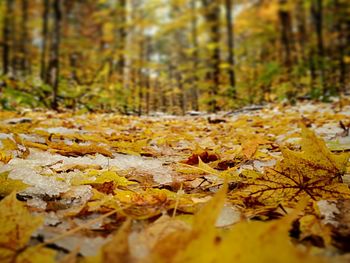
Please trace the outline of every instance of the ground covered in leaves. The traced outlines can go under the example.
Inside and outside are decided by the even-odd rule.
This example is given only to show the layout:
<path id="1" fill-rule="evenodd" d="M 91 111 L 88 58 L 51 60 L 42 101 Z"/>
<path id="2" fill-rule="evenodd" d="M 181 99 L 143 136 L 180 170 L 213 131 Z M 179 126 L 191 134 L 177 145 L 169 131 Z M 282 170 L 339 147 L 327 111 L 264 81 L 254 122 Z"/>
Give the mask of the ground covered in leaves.
<path id="1" fill-rule="evenodd" d="M 349 180 L 350 168 L 348 151 L 350 147 L 350 106 L 344 101 L 341 108 L 338 102 L 328 104 L 301 102 L 296 106 L 270 105 L 261 109 L 253 107 L 230 113 L 212 116 L 205 115 L 181 117 L 170 116 L 142 117 L 119 116 L 114 114 L 83 114 L 25 111 L 20 113 L 0 112 L 0 247 L 0 262 L 238 262 L 348 262 L 350 249 L 350 201 Z"/>

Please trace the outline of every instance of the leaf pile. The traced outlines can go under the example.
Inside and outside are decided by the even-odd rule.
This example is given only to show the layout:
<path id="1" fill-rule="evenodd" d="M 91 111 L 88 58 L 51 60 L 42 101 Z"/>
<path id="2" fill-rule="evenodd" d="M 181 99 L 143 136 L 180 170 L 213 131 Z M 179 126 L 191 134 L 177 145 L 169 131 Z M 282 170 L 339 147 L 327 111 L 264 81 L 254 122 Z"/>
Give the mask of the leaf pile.
<path id="1" fill-rule="evenodd" d="M 111 114 L 94 114 L 76 115 L 70 112 L 55 114 L 50 112 L 0 113 L 0 194 L 2 199 L 0 203 L 0 262 L 8 262 L 304 262 L 346 261 L 348 251 L 345 240 L 350 236 L 350 221 L 343 211 L 347 211 L 350 197 L 348 182 L 348 135 L 343 132 L 341 122 L 348 117 L 349 108 L 345 107 L 342 112 L 335 112 L 331 104 L 310 105 L 306 103 L 293 107 L 272 106 L 258 111 L 237 113 L 220 119 L 225 121 L 216 122 L 206 117 L 128 117 Z"/>

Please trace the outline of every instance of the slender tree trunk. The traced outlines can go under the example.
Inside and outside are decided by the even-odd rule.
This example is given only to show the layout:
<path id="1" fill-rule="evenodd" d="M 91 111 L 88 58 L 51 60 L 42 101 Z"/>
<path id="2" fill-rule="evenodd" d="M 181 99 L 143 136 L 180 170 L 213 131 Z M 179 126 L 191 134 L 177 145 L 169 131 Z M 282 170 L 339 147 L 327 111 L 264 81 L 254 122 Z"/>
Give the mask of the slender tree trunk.
<path id="1" fill-rule="evenodd" d="M 115 12 L 116 17 L 115 18 L 115 26 L 116 32 L 115 47 L 116 53 L 114 57 L 116 61 L 116 66 L 114 62 L 112 68 L 111 66 L 111 71 L 116 70 L 117 76 L 117 80 L 118 84 L 122 86 L 123 92 L 122 107 L 124 112 L 128 112 L 127 98 L 126 94 L 128 94 L 128 86 L 126 82 L 127 78 L 125 77 L 126 73 L 125 69 L 126 67 L 125 48 L 127 40 L 126 22 L 128 14 L 127 11 L 127 0 L 118 0 L 116 5 Z"/>
<path id="2" fill-rule="evenodd" d="M 144 90 L 143 92 L 144 82 L 143 70 L 144 64 L 144 54 L 145 44 L 143 38 L 140 43 L 140 47 L 139 62 L 140 60 L 138 71 L 138 97 L 139 101 L 138 106 L 138 114 L 140 117 L 143 113 L 143 108 Z"/>
<path id="3" fill-rule="evenodd" d="M 296 56 L 295 61 L 300 67 L 302 69 L 298 75 L 298 79 L 296 84 L 299 88 L 303 88 L 304 84 L 302 80 L 307 74 L 306 68 L 309 62 L 308 57 L 308 50 L 307 46 L 308 40 L 306 25 L 306 16 L 305 9 L 304 0 L 297 0 L 296 5 L 294 10 L 297 30 L 296 35 L 295 43 L 296 49 Z"/>
<path id="4" fill-rule="evenodd" d="M 323 0 L 312 0 L 311 11 L 311 12 L 313 19 L 315 30 L 317 42 L 317 65 L 320 81 L 322 91 L 323 95 L 326 95 L 328 91 L 326 85 L 325 80 L 324 59 L 324 50 L 323 29 Z"/>
<path id="5" fill-rule="evenodd" d="M 53 109 L 58 109 L 58 91 L 60 71 L 60 65 L 59 61 L 60 55 L 61 30 L 62 11 L 61 10 L 61 0 L 54 0 L 53 4 L 54 20 L 54 25 L 50 50 L 50 58 L 48 71 L 49 77 L 49 83 L 52 87 L 53 91 L 52 96 L 52 101 L 51 105 Z"/>
<path id="6" fill-rule="evenodd" d="M 170 81 L 169 82 L 167 88 L 168 92 L 170 89 L 171 93 L 169 100 L 168 98 L 169 103 L 167 103 L 167 109 L 169 112 L 169 108 L 172 114 L 177 114 L 176 108 L 178 100 L 176 94 L 172 91 L 174 91 L 176 87 L 175 80 L 176 76 L 175 75 L 175 65 L 171 63 L 169 63 L 168 68 L 168 77 Z"/>
<path id="7" fill-rule="evenodd" d="M 198 79 L 197 74 L 199 62 L 199 53 L 198 32 L 198 21 L 196 13 L 197 13 L 196 0 L 191 0 L 190 5 L 191 3 L 191 11 L 192 15 L 191 22 L 191 37 L 193 52 L 192 61 L 193 59 L 193 65 L 192 74 L 193 74 L 191 82 L 192 82 L 191 93 L 191 106 L 193 110 L 198 111 L 199 109 L 199 100 Z"/>
<path id="8" fill-rule="evenodd" d="M 220 82 L 220 38 L 220 7 L 218 3 L 207 0 L 202 0 L 202 4 L 205 9 L 205 15 L 204 16 L 209 27 L 209 35 L 210 43 L 215 45 L 211 52 L 210 59 L 210 66 L 209 73 L 207 76 L 208 82 L 212 85 L 209 89 L 210 100 L 208 105 L 211 112 L 215 112 L 219 110 L 217 102 L 217 98 Z"/>
<path id="9" fill-rule="evenodd" d="M 133 66 L 136 64 L 134 60 L 130 60 L 132 66 L 130 67 L 130 71 L 129 75 L 130 79 L 129 86 L 131 96 L 130 103 L 131 112 L 136 113 L 138 109 L 137 101 L 138 93 L 137 87 L 138 85 L 137 74 L 137 69 Z M 127 104 L 126 110 L 128 109 L 128 105 Z"/>
<path id="10" fill-rule="evenodd" d="M 161 107 L 161 86 L 157 78 L 150 80 L 150 89 L 152 90 L 151 95 L 151 99 L 152 103 L 150 104 L 151 106 L 151 110 L 154 112 L 158 111 Z"/>
<path id="11" fill-rule="evenodd" d="M 234 29 L 233 25 L 232 6 L 232 0 L 225 0 L 226 19 L 227 35 L 227 41 L 228 53 L 227 62 L 229 66 L 228 72 L 229 78 L 229 82 L 230 88 L 229 92 L 230 96 L 234 99 L 236 98 L 236 84 L 234 66 L 235 66 L 234 45 Z"/>
<path id="12" fill-rule="evenodd" d="M 304 0 L 298 0 L 295 12 L 296 14 L 296 20 L 298 32 L 298 41 L 301 57 L 300 61 L 303 61 L 305 64 L 306 58 L 306 49 L 307 39 L 306 22 L 304 4 Z"/>
<path id="13" fill-rule="evenodd" d="M 150 91 L 151 87 L 151 80 L 149 75 L 147 75 L 146 80 L 145 86 L 146 88 L 146 114 L 149 115 L 151 107 L 151 95 Z"/>
<path id="14" fill-rule="evenodd" d="M 12 0 L 6 0 L 5 5 L 5 14 L 3 18 L 3 58 L 2 56 L 3 64 L 3 72 L 5 75 L 11 72 L 11 54 L 13 46 L 13 41 L 12 37 L 13 25 L 12 21 L 14 13 L 14 1 Z"/>
<path id="15" fill-rule="evenodd" d="M 344 46 L 346 47 L 344 50 L 345 55 L 349 55 L 350 53 L 350 18 L 347 14 L 347 16 L 345 16 L 344 27 L 343 31 L 344 37 Z M 343 69 L 345 69 L 345 73 L 344 80 L 345 78 L 345 83 L 349 83 L 350 69 L 350 67 L 348 66 Z M 350 86 L 348 85 L 344 87 L 345 92 L 347 93 L 350 91 L 349 88 Z M 349 4 L 347 1 L 346 5 L 349 10 Z M 345 61 L 344 62 L 345 64 Z"/>
<path id="16" fill-rule="evenodd" d="M 185 48 L 189 47 L 188 42 L 183 30 L 179 29 L 176 29 L 173 35 L 171 55 L 170 60 L 172 61 L 173 73 L 172 79 L 173 79 L 175 91 L 174 93 L 174 97 L 176 101 L 176 106 L 179 106 L 176 110 L 176 114 L 182 113 L 180 114 L 185 115 L 187 106 L 186 91 L 184 85 L 186 79 L 183 73 L 183 69 L 181 69 L 181 65 L 185 63 L 188 58 L 184 51 Z M 176 17 L 181 15 L 182 11 L 179 5 L 172 3 L 171 12 L 170 17 L 176 19 Z"/>
<path id="17" fill-rule="evenodd" d="M 29 68 L 29 61 L 28 50 L 27 45 L 29 44 L 28 23 L 28 9 L 29 7 L 28 0 L 22 0 L 21 3 L 22 11 L 21 30 L 20 51 L 20 71 L 21 69 L 23 75 L 27 75 Z"/>
<path id="18" fill-rule="evenodd" d="M 180 111 L 181 109 L 181 114 L 184 115 L 186 114 L 186 96 L 184 88 L 182 74 L 177 69 L 174 78 L 175 76 L 176 87 L 180 90 L 180 94 L 178 94 L 178 98 L 177 100 L 179 103 Z"/>
<path id="19" fill-rule="evenodd" d="M 124 54 L 125 44 L 127 36 L 126 25 L 125 27 L 127 16 L 127 11 L 126 13 L 127 8 L 126 4 L 126 0 L 119 0 L 119 2 L 117 8 L 117 20 L 118 26 L 117 24 L 118 29 L 117 48 L 118 55 L 117 68 L 118 73 L 122 81 L 123 77 L 125 64 L 125 59 Z"/>
<path id="20" fill-rule="evenodd" d="M 40 63 L 40 74 L 41 78 L 44 82 L 48 82 L 47 75 L 47 68 L 46 64 L 47 54 L 48 28 L 48 24 L 50 9 L 50 0 L 43 0 L 43 5 L 44 7 L 42 15 L 42 45 Z"/>
<path id="21" fill-rule="evenodd" d="M 316 53 L 314 48 L 313 47 L 310 49 L 309 56 L 309 61 L 310 79 L 310 84 L 311 92 L 312 94 L 315 90 L 317 78 L 316 67 L 315 63 Z"/>
<path id="22" fill-rule="evenodd" d="M 150 95 L 151 89 L 151 73 L 149 69 L 148 67 L 145 73 L 146 74 L 145 79 L 146 97 L 146 114 L 149 115 L 151 106 L 150 107 L 151 99 L 151 93 Z M 145 55 L 145 59 L 144 59 L 147 64 L 150 62 L 152 50 L 152 40 L 150 36 L 147 36 L 146 39 Z"/>
<path id="23" fill-rule="evenodd" d="M 279 11 L 278 13 L 281 26 L 281 41 L 283 49 L 283 64 L 284 64 L 286 68 L 288 73 L 290 73 L 291 68 L 292 64 L 292 47 L 291 42 L 292 44 L 291 33 L 292 35 L 291 28 L 291 16 L 289 11 L 287 8 L 287 0 L 279 0 Z"/>
<path id="24" fill-rule="evenodd" d="M 346 78 L 346 64 L 344 59 L 346 50 L 346 36 L 344 18 L 347 15 L 343 13 L 342 10 L 346 10 L 346 6 L 341 4 L 338 0 L 334 0 L 334 16 L 336 21 L 335 22 L 335 29 L 338 37 L 337 38 L 337 50 L 334 51 L 337 55 L 338 65 L 338 74 L 339 78 L 335 80 L 338 82 L 336 85 L 338 88 L 338 93 L 341 94 L 345 92 Z"/>

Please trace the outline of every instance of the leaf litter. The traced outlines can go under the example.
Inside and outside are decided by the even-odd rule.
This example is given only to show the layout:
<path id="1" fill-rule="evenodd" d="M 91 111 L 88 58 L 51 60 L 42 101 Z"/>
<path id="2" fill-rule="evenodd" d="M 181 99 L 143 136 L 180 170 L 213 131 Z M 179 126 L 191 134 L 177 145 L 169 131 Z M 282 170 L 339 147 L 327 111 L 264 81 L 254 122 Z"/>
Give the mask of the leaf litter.
<path id="1" fill-rule="evenodd" d="M 270 105 L 253 111 L 244 111 L 214 116 L 154 117 L 135 117 L 110 114 L 94 114 L 78 115 L 68 112 L 58 114 L 28 111 L 17 114 L 2 112 L 0 122 L 0 196 L 1 223 L 0 262 L 241 262 L 345 262 L 350 249 L 346 241 L 350 234 L 350 221 L 345 213 L 350 209 L 348 181 L 349 167 L 347 120 L 349 116 L 350 105 L 339 111 L 336 104 L 310 104 L 305 102 L 295 106 Z"/>

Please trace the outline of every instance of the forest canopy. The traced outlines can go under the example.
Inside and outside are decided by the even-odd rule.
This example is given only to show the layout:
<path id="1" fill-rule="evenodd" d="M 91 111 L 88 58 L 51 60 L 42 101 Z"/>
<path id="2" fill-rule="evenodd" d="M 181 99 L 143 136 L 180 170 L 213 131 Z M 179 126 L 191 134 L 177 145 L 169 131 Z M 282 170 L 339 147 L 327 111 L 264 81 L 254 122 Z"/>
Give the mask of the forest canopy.
<path id="1" fill-rule="evenodd" d="M 1 50 L 0 106 L 4 109 L 14 109 L 19 106 L 26 107 L 69 108 L 86 111 L 109 110 L 140 115 L 158 111 L 181 114 L 191 110 L 212 112 L 234 108 L 247 104 L 267 102 L 286 99 L 292 102 L 299 98 L 306 98 L 326 100 L 331 96 L 344 94 L 348 91 L 350 52 L 350 5 L 348 0 L 172 0 L 151 0 L 147 1 L 131 0 L 1 0 L 0 4 Z"/>

